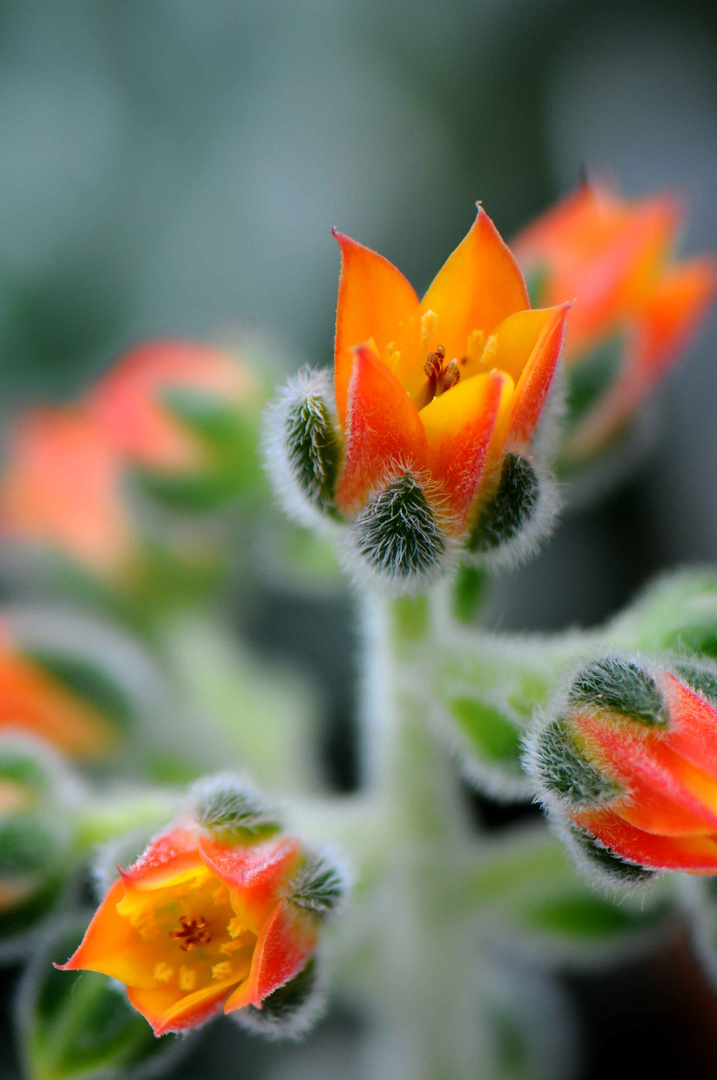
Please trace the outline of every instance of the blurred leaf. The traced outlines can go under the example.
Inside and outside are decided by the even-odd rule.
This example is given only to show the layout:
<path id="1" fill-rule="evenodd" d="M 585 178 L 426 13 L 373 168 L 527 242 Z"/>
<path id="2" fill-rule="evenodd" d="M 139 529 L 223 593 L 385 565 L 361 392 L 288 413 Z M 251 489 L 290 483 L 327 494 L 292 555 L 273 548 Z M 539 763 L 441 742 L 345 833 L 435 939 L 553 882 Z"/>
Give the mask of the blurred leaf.
<path id="1" fill-rule="evenodd" d="M 185 1041 L 171 1035 L 156 1040 L 147 1022 L 130 1006 L 122 989 L 108 977 L 94 972 L 68 973 L 53 969 L 52 961 L 61 962 L 77 948 L 91 916 L 88 912 L 85 916 L 75 915 L 53 929 L 28 967 L 21 983 L 18 1014 L 18 1034 L 26 1069 L 31 1080 L 69 1080 L 76 1077 L 108 1079 L 157 1076 L 175 1063 Z"/>

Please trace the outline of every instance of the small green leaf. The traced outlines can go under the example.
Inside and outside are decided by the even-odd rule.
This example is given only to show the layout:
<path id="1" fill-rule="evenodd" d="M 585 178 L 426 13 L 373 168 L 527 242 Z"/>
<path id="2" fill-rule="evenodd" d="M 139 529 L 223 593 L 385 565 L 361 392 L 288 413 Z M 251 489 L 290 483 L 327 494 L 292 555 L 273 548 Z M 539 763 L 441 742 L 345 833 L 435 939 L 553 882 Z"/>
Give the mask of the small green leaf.
<path id="1" fill-rule="evenodd" d="M 306 861 L 290 884 L 287 895 L 289 900 L 296 906 L 321 917 L 335 910 L 341 903 L 345 890 L 345 883 L 342 875 L 326 856 L 318 853 L 313 853 L 307 856 Z"/>
<path id="2" fill-rule="evenodd" d="M 491 762 L 519 762 L 521 753 L 520 732 L 498 709 L 477 699 L 464 696 L 450 700 L 448 707 L 453 718 L 461 729 L 469 738 L 471 745 L 482 759 Z"/>
<path id="3" fill-rule="evenodd" d="M 607 657 L 595 661 L 582 670 L 571 686 L 569 697 L 570 703 L 587 704 L 619 714 L 648 725 L 663 726 L 667 725 L 667 716 L 661 694 L 652 676 L 632 660 L 620 657 Z"/>

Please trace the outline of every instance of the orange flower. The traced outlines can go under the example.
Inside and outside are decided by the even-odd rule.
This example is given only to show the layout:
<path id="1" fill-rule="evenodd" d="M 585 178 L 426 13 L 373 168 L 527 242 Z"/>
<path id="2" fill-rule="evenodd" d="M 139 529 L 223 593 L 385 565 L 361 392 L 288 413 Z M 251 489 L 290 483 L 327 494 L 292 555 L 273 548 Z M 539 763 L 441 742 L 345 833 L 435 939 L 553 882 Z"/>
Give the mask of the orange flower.
<path id="1" fill-rule="evenodd" d="M 342 255 L 335 343 L 335 391 L 338 420 L 345 439 L 345 458 L 336 489 L 336 503 L 341 514 L 351 518 L 392 479 L 408 472 L 419 479 L 432 509 L 448 537 L 465 540 L 477 523 L 482 506 L 496 484 L 500 465 L 506 454 L 527 455 L 550 389 L 561 349 L 567 304 L 531 311 L 525 285 L 517 264 L 485 212 L 480 208 L 473 228 L 444 265 L 421 301 L 403 275 L 386 259 L 337 232 Z"/>
<path id="2" fill-rule="evenodd" d="M 99 712 L 66 687 L 39 663 L 23 653 L 0 624 L 0 730 L 13 730 L 39 737 L 70 756 L 81 758 L 92 758 L 107 752 L 116 743 L 116 732 L 112 724 Z"/>
<path id="3" fill-rule="evenodd" d="M 565 361 L 571 380 L 568 402 L 574 415 L 564 450 L 566 458 L 578 461 L 596 453 L 614 437 L 666 371 L 704 315 L 717 287 L 717 268 L 712 258 L 700 257 L 678 262 L 671 255 L 682 214 L 676 199 L 667 193 L 634 201 L 623 200 L 606 184 L 585 183 L 571 196 L 527 228 L 515 241 L 516 255 L 529 280 L 533 279 L 541 304 L 576 298 L 565 345 Z"/>
<path id="4" fill-rule="evenodd" d="M 6 536 L 49 547 L 87 567 L 100 576 L 115 578 L 123 576 L 134 555 L 135 539 L 123 505 L 121 488 L 122 462 L 101 424 L 80 408 L 40 408 L 21 419 L 10 445 L 6 467 L 0 483 L 0 527 Z"/>
<path id="5" fill-rule="evenodd" d="M 316 915 L 292 899 L 291 888 L 306 859 L 298 840 L 284 834 L 222 842 L 189 823 L 171 829 L 151 844 L 140 859 L 113 884 L 94 917 L 79 948 L 61 970 L 98 970 L 125 983 L 130 1002 L 149 1021 L 156 1035 L 187 1029 L 201 1023 L 222 1006 L 227 1014 L 251 1006 L 260 1009 L 267 998 L 305 969 L 315 950 L 318 936 Z"/>
<path id="6" fill-rule="evenodd" d="M 221 350 L 179 341 L 154 341 L 143 344 L 126 354 L 108 373 L 88 395 L 88 407 L 100 421 L 111 440 L 129 462 L 149 468 L 179 472 L 197 470 L 207 463 L 210 454 L 208 446 L 173 413 L 169 399 L 172 392 L 191 391 L 197 400 L 212 400 L 229 408 L 237 408 L 256 396 L 256 385 L 248 369 L 229 353 Z"/>
<path id="7" fill-rule="evenodd" d="M 635 659 L 609 658 L 597 661 L 579 675 L 569 691 L 567 709 L 539 731 L 529 752 L 530 768 L 541 784 L 547 805 L 567 815 L 573 827 L 572 841 L 582 846 L 583 854 L 603 862 L 608 855 L 648 870 L 674 869 L 696 874 L 717 874 L 717 675 L 710 669 L 684 662 L 673 673 Z"/>

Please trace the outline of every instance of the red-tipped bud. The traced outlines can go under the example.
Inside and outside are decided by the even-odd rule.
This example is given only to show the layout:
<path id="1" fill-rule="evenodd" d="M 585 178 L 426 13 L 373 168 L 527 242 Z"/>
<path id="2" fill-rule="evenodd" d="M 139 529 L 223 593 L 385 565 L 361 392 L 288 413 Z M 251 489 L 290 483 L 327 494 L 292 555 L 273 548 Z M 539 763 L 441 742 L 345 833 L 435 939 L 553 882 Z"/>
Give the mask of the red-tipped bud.
<path id="1" fill-rule="evenodd" d="M 531 738 L 527 761 L 546 805 L 569 823 L 572 841 L 596 869 L 611 872 L 621 883 L 635 879 L 635 867 L 649 872 L 672 869 L 699 874 L 717 874 L 717 673 L 709 666 L 681 663 L 671 671 L 635 657 L 612 656 L 595 661 L 576 676 L 561 707 Z"/>

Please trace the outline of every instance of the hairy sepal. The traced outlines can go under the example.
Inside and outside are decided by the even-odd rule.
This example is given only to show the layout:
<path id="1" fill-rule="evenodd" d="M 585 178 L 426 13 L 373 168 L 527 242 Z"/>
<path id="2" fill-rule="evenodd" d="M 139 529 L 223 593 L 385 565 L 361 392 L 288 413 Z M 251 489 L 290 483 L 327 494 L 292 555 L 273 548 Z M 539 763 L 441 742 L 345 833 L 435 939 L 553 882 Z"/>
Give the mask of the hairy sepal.
<path id="1" fill-rule="evenodd" d="M 328 371 L 305 368 L 287 383 L 267 409 L 264 426 L 263 451 L 266 469 L 275 492 L 290 517 L 304 525 L 328 527 L 336 517 L 334 498 L 335 486 L 343 454 L 343 443 L 335 411 L 332 381 Z"/>
<path id="2" fill-rule="evenodd" d="M 429 482 L 396 465 L 376 488 L 345 530 L 343 560 L 359 585 L 366 583 L 376 591 L 394 596 L 413 595 L 422 592 L 454 566 L 457 545 L 443 528 L 440 502 L 435 499 Z"/>

